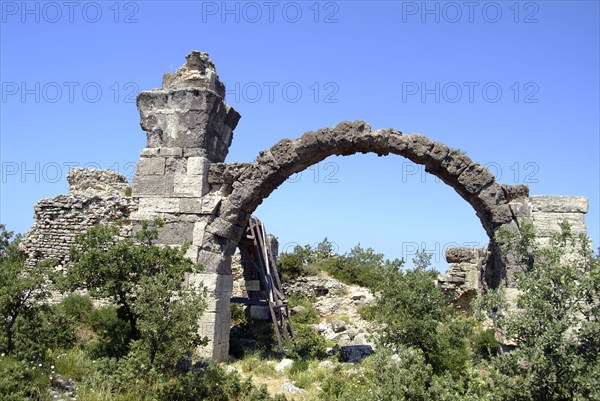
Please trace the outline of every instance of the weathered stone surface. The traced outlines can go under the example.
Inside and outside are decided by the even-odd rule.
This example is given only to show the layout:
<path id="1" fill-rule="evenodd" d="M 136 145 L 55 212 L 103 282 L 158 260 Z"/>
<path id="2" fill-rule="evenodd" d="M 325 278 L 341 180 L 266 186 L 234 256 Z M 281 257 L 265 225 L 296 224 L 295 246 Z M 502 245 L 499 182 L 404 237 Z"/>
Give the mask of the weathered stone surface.
<path id="1" fill-rule="evenodd" d="M 42 260 L 53 259 L 59 261 L 58 270 L 63 270 L 68 266 L 69 258 L 69 249 L 74 243 L 75 237 L 95 225 L 113 223 L 119 220 L 125 223 L 121 230 L 121 235 L 125 237 L 131 235 L 132 227 L 128 222 L 131 214 L 136 212 L 138 205 L 135 199 L 125 196 L 124 188 L 128 187 L 126 178 L 111 171 L 91 169 L 75 169 L 67 175 L 72 188 L 69 195 L 60 195 L 54 198 L 41 200 L 34 206 L 34 225 L 21 241 L 20 249 L 26 256 L 26 265 L 32 267 Z"/>
<path id="2" fill-rule="evenodd" d="M 163 77 L 162 87 L 169 90 L 188 88 L 204 88 L 209 89 L 217 93 L 221 97 L 225 98 L 225 87 L 220 81 L 214 64 L 210 59 L 208 53 L 193 51 L 186 56 L 186 64 L 179 69 L 174 73 L 165 73 Z"/>
<path id="3" fill-rule="evenodd" d="M 441 167 L 439 174 L 435 174 L 439 177 L 445 182 L 451 185 L 458 182 L 458 178 L 461 174 L 467 167 L 473 163 L 471 159 L 463 153 L 458 150 L 454 149 L 450 149 L 448 154 L 442 162 Z"/>
<path id="4" fill-rule="evenodd" d="M 425 163 L 425 170 L 432 173 L 440 170 L 443 161 L 448 155 L 450 151 L 450 148 L 443 144 L 438 142 L 434 142 L 434 145 L 430 152 L 429 157 Z"/>
<path id="5" fill-rule="evenodd" d="M 225 238 L 232 239 L 240 238 L 244 232 L 245 228 L 230 223 L 223 219 L 219 217 L 212 222 L 206 229 L 206 231 L 216 235 Z"/>
<path id="6" fill-rule="evenodd" d="M 179 199 L 175 198 L 139 198 L 139 212 L 166 212 L 175 213 L 179 212 Z"/>
<path id="7" fill-rule="evenodd" d="M 206 176 L 175 174 L 173 178 L 174 187 L 173 188 L 173 196 L 178 197 L 188 197 L 199 198 L 208 193 L 210 189 L 210 187 L 206 179 Z"/>
<path id="8" fill-rule="evenodd" d="M 70 185 L 70 194 L 75 195 L 113 197 L 124 197 L 129 186 L 126 178 L 120 174 L 109 170 L 102 170 L 87 168 L 73 168 L 67 175 L 67 180 Z"/>
<path id="9" fill-rule="evenodd" d="M 277 372 L 282 372 L 286 370 L 288 370 L 293 366 L 294 362 L 292 359 L 283 359 L 275 366 L 274 370 Z"/>
<path id="10" fill-rule="evenodd" d="M 180 157 L 165 157 L 165 174 L 170 174 L 174 175 L 177 174 L 182 175 L 187 174 L 187 162 L 186 158 Z"/>
<path id="11" fill-rule="evenodd" d="M 331 323 L 331 327 L 332 329 L 335 333 L 339 333 L 346 330 L 346 323 L 342 320 L 335 320 Z"/>
<path id="12" fill-rule="evenodd" d="M 510 185 L 502 184 L 502 188 L 505 193 L 506 198 L 508 201 L 519 200 L 525 199 L 526 201 L 529 197 L 529 190 L 528 186 L 524 185 Z"/>
<path id="13" fill-rule="evenodd" d="M 165 172 L 165 158 L 159 157 L 155 157 L 151 158 L 142 158 L 138 164 L 137 169 L 137 173 L 141 175 L 163 175 Z"/>
<path id="14" fill-rule="evenodd" d="M 392 129 L 382 129 L 374 131 L 369 130 L 358 131 L 354 133 L 353 139 L 355 151 L 364 153 L 373 152 L 379 155 L 385 155 L 389 154 L 388 142 Z"/>
<path id="15" fill-rule="evenodd" d="M 283 139 L 274 145 L 270 150 L 272 156 L 279 166 L 281 168 L 288 169 L 286 168 L 292 169 L 293 167 L 300 159 L 298 155 L 295 150 L 296 145 L 295 142 L 289 139 Z"/>
<path id="16" fill-rule="evenodd" d="M 445 294 L 447 299 L 455 308 L 463 310 L 468 310 L 471 302 L 481 291 L 481 285 L 480 272 L 488 261 L 489 255 L 486 249 L 464 248 L 449 248 L 446 252 L 446 260 L 451 264 L 447 272 L 443 275 L 438 277 L 438 285 Z"/>
<path id="17" fill-rule="evenodd" d="M 225 255 L 204 250 L 200 250 L 198 258 L 198 263 L 201 263 L 204 267 L 206 273 L 211 273 L 229 275 L 231 274 L 231 256 L 225 256 Z"/>
<path id="18" fill-rule="evenodd" d="M 174 175 L 153 176 L 137 175 L 135 177 L 134 175 L 132 196 L 137 198 L 142 197 L 170 197 L 173 195 L 174 183 Z"/>
<path id="19" fill-rule="evenodd" d="M 208 170 L 210 165 L 210 161 L 206 158 L 202 157 L 189 157 L 187 161 L 187 174 L 192 175 L 208 176 Z"/>
<path id="20" fill-rule="evenodd" d="M 161 244 L 172 245 L 180 245 L 184 243 L 192 243 L 193 237 L 194 223 L 179 221 L 165 221 L 164 226 L 160 229 L 157 241 Z"/>
<path id="21" fill-rule="evenodd" d="M 473 248 L 447 248 L 445 256 L 447 263 L 476 263 L 478 256 L 478 250 Z"/>
<path id="22" fill-rule="evenodd" d="M 464 187 L 470 194 L 477 195 L 479 191 L 487 185 L 492 183 L 495 179 L 493 175 L 484 167 L 478 164 L 474 163 L 465 168 L 458 178 L 458 182 L 464 186 Z"/>
<path id="23" fill-rule="evenodd" d="M 587 233 L 584 216 L 584 214 L 575 212 L 571 213 L 554 213 L 532 212 L 533 220 L 533 224 L 539 237 L 548 237 L 555 233 L 561 233 L 560 223 L 565 220 L 569 223 L 571 231 L 575 235 Z"/>
<path id="24" fill-rule="evenodd" d="M 412 134 L 406 136 L 407 143 L 406 156 L 408 158 L 412 161 L 419 164 L 423 164 L 429 157 L 430 152 L 434 146 L 434 142 L 430 140 L 426 137 L 422 135 L 418 134 Z"/>
<path id="25" fill-rule="evenodd" d="M 562 213 L 587 213 L 589 208 L 588 200 L 584 197 L 570 196 L 534 196 L 529 199 L 532 205 L 532 210 L 534 213 L 539 212 Z"/>

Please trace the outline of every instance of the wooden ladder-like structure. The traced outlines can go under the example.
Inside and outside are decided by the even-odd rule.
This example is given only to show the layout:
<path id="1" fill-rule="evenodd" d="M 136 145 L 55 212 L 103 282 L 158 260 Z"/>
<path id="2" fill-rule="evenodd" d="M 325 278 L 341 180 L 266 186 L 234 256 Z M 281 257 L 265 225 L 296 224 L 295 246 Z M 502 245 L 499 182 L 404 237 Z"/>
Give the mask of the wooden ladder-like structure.
<path id="1" fill-rule="evenodd" d="M 278 343 L 279 351 L 284 352 L 283 339 L 290 343 L 294 336 L 294 331 L 290 314 L 288 302 L 285 298 L 280 278 L 274 256 L 272 255 L 270 243 L 263 223 L 256 216 L 251 216 L 248 225 L 245 240 L 253 242 L 256 258 L 247 258 L 257 272 L 262 289 L 266 291 L 267 295 L 266 299 L 235 297 L 231 298 L 231 303 L 238 303 L 247 305 L 262 306 L 267 306 L 272 320 Z"/>

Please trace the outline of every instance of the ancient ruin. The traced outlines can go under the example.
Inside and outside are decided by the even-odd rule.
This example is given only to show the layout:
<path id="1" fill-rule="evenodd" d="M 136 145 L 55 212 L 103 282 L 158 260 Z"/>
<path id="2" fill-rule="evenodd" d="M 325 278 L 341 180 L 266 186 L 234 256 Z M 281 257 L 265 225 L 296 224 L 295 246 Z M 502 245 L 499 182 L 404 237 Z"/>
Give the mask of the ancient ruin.
<path id="1" fill-rule="evenodd" d="M 586 232 L 584 217 L 588 207 L 586 198 L 558 196 L 529 197 L 528 186 L 499 184 L 488 170 L 461 152 L 417 134 L 405 135 L 394 129 L 373 129 L 363 121 L 343 122 L 334 127 L 308 132 L 296 139 L 283 139 L 268 150 L 262 151 L 252 163 L 224 163 L 240 116 L 225 100 L 225 89 L 208 54 L 194 51 L 187 56 L 187 62 L 174 74 L 165 74 L 161 88 L 140 93 L 137 99 L 142 128 L 147 134 L 147 145 L 141 152 L 132 188 L 128 190 L 126 180 L 117 174 L 98 170 L 74 170 L 69 174 L 70 194 L 40 201 L 35 208 L 35 223 L 21 245 L 31 264 L 46 258 L 56 258 L 68 269 L 68 249 L 75 236 L 95 224 L 121 220 L 134 231 L 141 221 L 161 217 L 165 223 L 159 238 L 160 244 L 172 246 L 191 243 L 187 256 L 205 266 L 204 272 L 189 278 L 190 282 L 200 282 L 209 289 L 209 306 L 201 321 L 201 333 L 211 339 L 203 354 L 219 361 L 227 358 L 229 348 L 230 308 L 233 286 L 231 262 L 252 214 L 261 202 L 290 176 L 332 155 L 351 155 L 357 153 L 396 154 L 419 164 L 453 188 L 475 211 L 490 240 L 489 247 L 481 250 L 452 250 L 447 257 L 452 266 L 448 275 L 440 279 L 443 289 L 456 292 L 455 299 L 466 300 L 476 291 L 504 283 L 510 287 L 513 282 L 514 263 L 502 254 L 494 238 L 496 232 L 503 227 L 516 231 L 521 221 L 532 221 L 545 238 L 559 230 L 559 222 L 564 218 L 570 221 L 574 232 Z"/>

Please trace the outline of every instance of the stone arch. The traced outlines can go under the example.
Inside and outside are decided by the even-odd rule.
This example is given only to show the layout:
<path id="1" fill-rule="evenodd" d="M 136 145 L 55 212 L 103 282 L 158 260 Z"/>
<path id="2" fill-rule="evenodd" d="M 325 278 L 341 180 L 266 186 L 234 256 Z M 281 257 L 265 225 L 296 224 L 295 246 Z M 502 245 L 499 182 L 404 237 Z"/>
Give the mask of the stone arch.
<path id="1" fill-rule="evenodd" d="M 462 152 L 418 134 L 403 135 L 400 131 L 389 129 L 372 130 L 368 124 L 362 121 L 340 123 L 334 127 L 306 133 L 298 139 L 283 139 L 268 150 L 262 151 L 253 162 L 233 171 L 229 179 L 230 193 L 223 201 L 217 218 L 206 230 L 229 239 L 230 246 L 222 248 L 226 254 L 233 254 L 250 216 L 261 203 L 280 185 L 289 177 L 332 155 L 350 155 L 358 153 L 375 153 L 380 156 L 391 154 L 399 155 L 425 167 L 426 171 L 438 177 L 453 189 L 472 206 L 488 236 L 493 241 L 494 232 L 501 226 L 517 221 L 508 203 L 517 195 L 522 196 L 524 187 L 501 185 L 497 183 L 493 174 L 483 166 L 473 161 Z"/>

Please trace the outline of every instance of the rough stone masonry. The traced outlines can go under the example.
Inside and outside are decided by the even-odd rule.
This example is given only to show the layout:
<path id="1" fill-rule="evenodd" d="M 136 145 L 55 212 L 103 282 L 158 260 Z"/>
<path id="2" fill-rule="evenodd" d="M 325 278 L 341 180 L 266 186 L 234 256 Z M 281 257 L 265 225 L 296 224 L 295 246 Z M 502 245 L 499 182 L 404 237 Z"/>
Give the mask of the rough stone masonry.
<path id="1" fill-rule="evenodd" d="M 343 122 L 334 127 L 306 133 L 298 139 L 283 139 L 268 150 L 261 151 L 253 163 L 224 163 L 240 116 L 224 99 L 225 89 L 208 54 L 194 51 L 186 57 L 187 61 L 176 73 L 164 75 L 161 88 L 140 93 L 137 99 L 142 128 L 147 134 L 147 145 L 141 152 L 129 198 L 126 179 L 113 172 L 84 169 L 73 170 L 69 175 L 70 194 L 40 201 L 35 207 L 35 223 L 21 245 L 29 264 L 48 258 L 59 259 L 63 268 L 68 268 L 68 250 L 76 235 L 93 225 L 120 220 L 124 222 L 124 235 L 130 234 L 142 221 L 159 217 L 166 221 L 159 238 L 159 244 L 173 246 L 189 243 L 188 258 L 205 265 L 204 273 L 189 277 L 190 285 L 202 283 L 209 291 L 208 308 L 200 323 L 201 333 L 210 339 L 210 344 L 197 353 L 223 361 L 229 356 L 230 302 L 233 285 L 231 261 L 251 215 L 262 201 L 290 176 L 332 155 L 349 155 L 357 153 L 397 154 L 425 167 L 426 171 L 437 176 L 473 207 L 490 239 L 490 245 L 484 250 L 451 251 L 449 261 L 460 267 L 451 267 L 447 280 L 441 279 L 442 286 L 459 297 L 504 283 L 510 288 L 516 267 L 514 261 L 502 254 L 494 239 L 495 232 L 504 227 L 517 232 L 521 220 L 532 221 L 545 238 L 559 230 L 558 222 L 567 217 L 576 232 L 586 232 L 584 217 L 588 207 L 586 198 L 557 196 L 529 197 L 528 187 L 499 184 L 488 170 L 461 152 L 417 134 L 405 135 L 394 129 L 372 130 L 364 121 Z"/>

